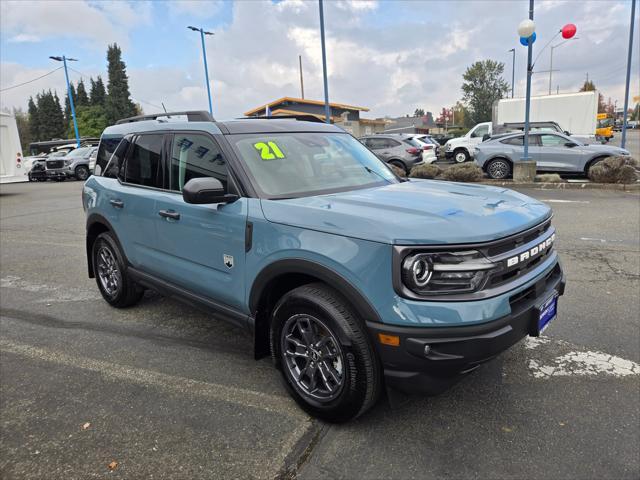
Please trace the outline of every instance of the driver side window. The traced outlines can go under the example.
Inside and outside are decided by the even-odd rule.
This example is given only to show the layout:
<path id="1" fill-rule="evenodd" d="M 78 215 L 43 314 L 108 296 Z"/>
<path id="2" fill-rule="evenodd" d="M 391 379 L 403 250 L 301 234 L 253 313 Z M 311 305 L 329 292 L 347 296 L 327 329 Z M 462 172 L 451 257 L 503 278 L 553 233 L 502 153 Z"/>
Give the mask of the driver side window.
<path id="1" fill-rule="evenodd" d="M 546 134 L 547 135 L 540 135 L 542 147 L 561 147 L 565 145 L 568 141 L 564 138 L 559 136 Z"/>
<path id="2" fill-rule="evenodd" d="M 193 178 L 212 177 L 218 179 L 226 190 L 228 177 L 227 164 L 222 152 L 216 142 L 207 135 L 187 133 L 174 134 L 170 164 L 170 190 L 181 192 L 185 184 Z"/>
<path id="3" fill-rule="evenodd" d="M 475 129 L 471 135 L 471 137 L 478 137 L 482 138 L 485 135 L 489 133 L 489 127 L 488 125 L 484 125 Z"/>

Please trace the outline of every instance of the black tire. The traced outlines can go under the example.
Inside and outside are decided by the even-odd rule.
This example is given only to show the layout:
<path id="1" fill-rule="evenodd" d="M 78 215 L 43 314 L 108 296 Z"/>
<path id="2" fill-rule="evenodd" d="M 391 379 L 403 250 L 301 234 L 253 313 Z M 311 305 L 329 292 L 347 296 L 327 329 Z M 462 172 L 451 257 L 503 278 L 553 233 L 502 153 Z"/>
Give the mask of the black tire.
<path id="1" fill-rule="evenodd" d="M 118 308 L 125 308 L 133 305 L 139 301 L 144 293 L 144 289 L 131 280 L 128 275 L 122 253 L 111 233 L 105 232 L 96 237 L 92 250 L 92 261 L 97 285 L 104 299 L 111 305 Z"/>
<path id="2" fill-rule="evenodd" d="M 592 168 L 599 164 L 607 158 L 608 157 L 600 157 L 593 160 L 589 163 L 585 169 L 585 176 L 590 179 L 591 177 L 591 172 Z"/>
<path id="3" fill-rule="evenodd" d="M 87 166 L 81 165 L 75 168 L 75 176 L 77 180 L 84 181 L 90 176 L 90 172 Z"/>
<path id="4" fill-rule="evenodd" d="M 403 170 L 408 176 L 409 172 L 406 166 L 403 161 L 397 160 L 390 160 L 388 163 L 391 165 L 393 165 L 402 170 Z"/>
<path id="5" fill-rule="evenodd" d="M 454 161 L 457 163 L 462 163 L 466 162 L 470 160 L 470 155 L 465 149 L 462 148 L 454 150 L 453 155 Z"/>
<path id="6" fill-rule="evenodd" d="M 505 179 L 511 176 L 511 165 L 509 161 L 503 158 L 499 158 L 490 161 L 487 165 L 486 170 L 488 176 L 493 179 Z"/>
<path id="7" fill-rule="evenodd" d="M 382 386 L 382 371 L 379 361 L 366 333 L 366 328 L 339 293 L 324 284 L 314 283 L 297 288 L 284 295 L 273 309 L 270 332 L 271 351 L 276 366 L 280 369 L 287 389 L 299 405 L 311 415 L 326 421 L 337 423 L 345 422 L 362 414 L 375 404 L 379 397 Z M 306 340 L 305 331 L 312 336 L 318 333 L 319 342 L 310 341 L 303 345 Z M 313 389 L 312 376 L 321 384 Z M 311 375 L 304 373 L 311 369 Z M 300 325 L 307 325 L 301 330 Z M 306 387 L 304 378 L 308 379 Z"/>
<path id="8" fill-rule="evenodd" d="M 35 180 L 32 177 L 30 171 L 28 174 L 28 180 L 29 182 L 33 182 Z"/>

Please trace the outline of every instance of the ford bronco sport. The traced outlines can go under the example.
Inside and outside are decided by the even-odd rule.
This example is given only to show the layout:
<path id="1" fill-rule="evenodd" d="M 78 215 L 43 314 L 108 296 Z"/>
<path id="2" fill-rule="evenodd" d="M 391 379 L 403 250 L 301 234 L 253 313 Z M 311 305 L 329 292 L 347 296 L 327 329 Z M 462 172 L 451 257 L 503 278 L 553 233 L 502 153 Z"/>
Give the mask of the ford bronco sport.
<path id="1" fill-rule="evenodd" d="M 175 121 L 181 113 L 127 118 L 103 131 L 94 175 L 85 182 L 82 199 L 87 218 L 86 248 L 89 272 L 107 303 L 119 308 L 133 306 L 148 288 L 200 307 L 252 333 L 256 359 L 270 354 L 293 398 L 310 414 L 334 422 L 348 421 L 372 407 L 383 389 L 434 394 L 528 335 L 536 336 L 556 317 L 557 299 L 564 291 L 565 280 L 554 246 L 555 235 L 550 209 L 539 201 L 503 188 L 399 178 L 359 141 L 336 126 L 293 118 L 256 118 L 217 122 L 207 112 L 182 112 L 185 121 Z"/>

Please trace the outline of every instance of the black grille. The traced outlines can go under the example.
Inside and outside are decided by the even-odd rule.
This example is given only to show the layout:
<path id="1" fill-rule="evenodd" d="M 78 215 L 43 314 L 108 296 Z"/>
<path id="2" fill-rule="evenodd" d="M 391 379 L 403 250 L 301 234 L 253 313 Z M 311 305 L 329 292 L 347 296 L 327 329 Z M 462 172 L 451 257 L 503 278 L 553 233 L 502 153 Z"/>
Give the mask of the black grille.
<path id="1" fill-rule="evenodd" d="M 63 160 L 49 160 L 47 161 L 46 162 L 46 168 L 49 169 L 54 169 L 61 168 L 65 165 Z"/>
<path id="2" fill-rule="evenodd" d="M 542 279 L 535 284 L 520 292 L 510 297 L 509 301 L 512 312 L 516 313 L 517 312 L 534 300 L 554 282 L 561 276 L 561 271 L 560 267 L 558 264 Z"/>
<path id="3" fill-rule="evenodd" d="M 536 227 L 527 231 L 521 233 L 521 234 L 512 236 L 502 242 L 498 242 L 490 246 L 486 252 L 487 256 L 492 257 L 514 250 L 523 245 L 532 241 L 538 237 L 542 236 L 551 226 L 551 220 L 550 218 Z"/>
<path id="4" fill-rule="evenodd" d="M 512 281 L 522 275 L 527 273 L 535 268 L 545 260 L 553 251 L 553 244 L 551 246 L 545 249 L 543 253 L 529 261 L 530 262 L 523 263 L 516 268 L 505 272 L 504 271 L 495 273 L 490 276 L 486 286 L 487 288 L 499 286 L 510 281 Z"/>

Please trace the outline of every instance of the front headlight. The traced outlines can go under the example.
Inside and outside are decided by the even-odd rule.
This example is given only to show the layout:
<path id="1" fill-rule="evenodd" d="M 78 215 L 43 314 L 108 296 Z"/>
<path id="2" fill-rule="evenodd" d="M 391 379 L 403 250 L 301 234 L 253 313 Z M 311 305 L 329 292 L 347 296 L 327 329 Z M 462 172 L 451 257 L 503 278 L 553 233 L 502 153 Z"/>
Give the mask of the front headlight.
<path id="1" fill-rule="evenodd" d="M 451 252 L 413 253 L 404 258 L 402 262 L 402 281 L 407 288 L 419 295 L 430 295 L 456 293 L 467 293 L 482 289 L 488 277 L 489 271 L 499 266 L 491 262 L 479 252 L 474 250 L 467 251 Z"/>
<path id="2" fill-rule="evenodd" d="M 66 166 L 68 166 L 74 161 L 70 160 L 64 160 L 64 165 Z"/>

